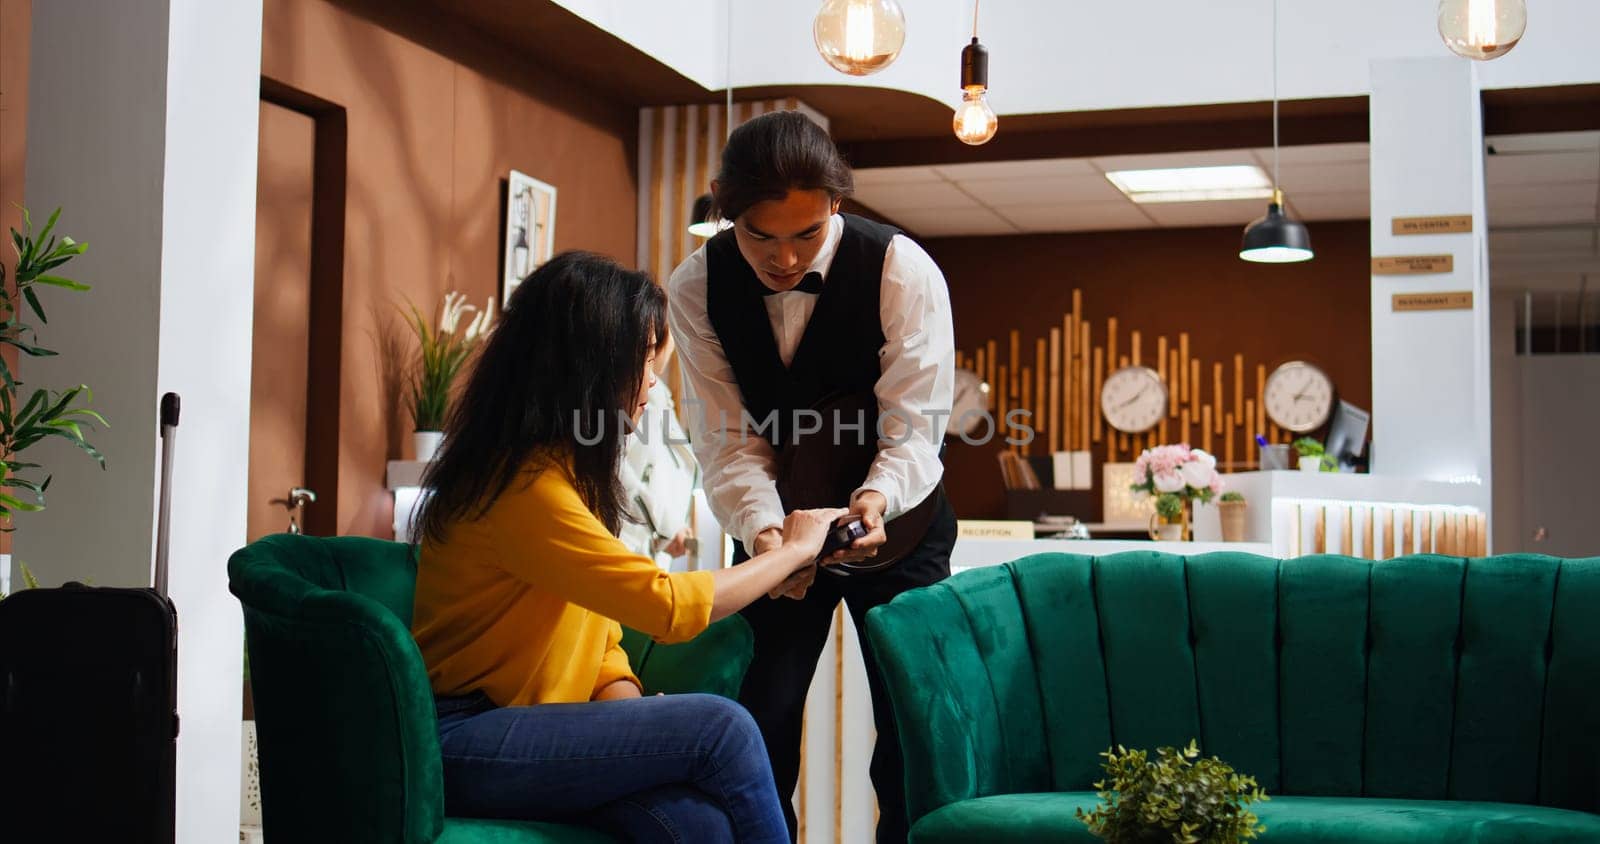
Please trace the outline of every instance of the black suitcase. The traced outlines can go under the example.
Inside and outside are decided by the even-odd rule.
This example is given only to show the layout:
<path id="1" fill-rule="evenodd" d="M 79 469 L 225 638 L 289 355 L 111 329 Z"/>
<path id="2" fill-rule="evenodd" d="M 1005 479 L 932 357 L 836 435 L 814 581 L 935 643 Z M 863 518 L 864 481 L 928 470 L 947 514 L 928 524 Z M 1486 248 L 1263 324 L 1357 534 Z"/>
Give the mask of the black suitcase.
<path id="1" fill-rule="evenodd" d="M 24 590 L 0 602 L 0 837 L 15 842 L 173 842 L 175 834 L 175 775 L 178 726 L 176 672 L 177 615 L 167 595 L 167 540 L 171 470 L 178 412 L 177 395 L 168 393 L 161 403 L 162 468 L 154 588 L 103 588 L 70 583 L 59 588 Z"/>

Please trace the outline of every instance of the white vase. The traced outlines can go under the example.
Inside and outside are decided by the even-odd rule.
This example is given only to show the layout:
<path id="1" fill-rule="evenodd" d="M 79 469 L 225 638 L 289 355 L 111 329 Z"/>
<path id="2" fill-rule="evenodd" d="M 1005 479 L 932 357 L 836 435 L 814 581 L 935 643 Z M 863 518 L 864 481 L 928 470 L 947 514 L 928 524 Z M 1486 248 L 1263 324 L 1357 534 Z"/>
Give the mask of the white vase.
<path id="1" fill-rule="evenodd" d="M 433 460 L 442 442 L 444 435 L 441 431 L 415 431 L 412 436 L 415 460 L 421 462 L 429 462 Z"/>
<path id="2" fill-rule="evenodd" d="M 245 719 L 242 723 L 242 764 L 241 781 L 240 826 L 260 827 L 262 820 L 260 784 L 256 731 L 256 721 Z"/>
<path id="3" fill-rule="evenodd" d="M 1322 456 L 1300 456 L 1298 464 L 1300 470 L 1304 472 L 1321 472 Z"/>

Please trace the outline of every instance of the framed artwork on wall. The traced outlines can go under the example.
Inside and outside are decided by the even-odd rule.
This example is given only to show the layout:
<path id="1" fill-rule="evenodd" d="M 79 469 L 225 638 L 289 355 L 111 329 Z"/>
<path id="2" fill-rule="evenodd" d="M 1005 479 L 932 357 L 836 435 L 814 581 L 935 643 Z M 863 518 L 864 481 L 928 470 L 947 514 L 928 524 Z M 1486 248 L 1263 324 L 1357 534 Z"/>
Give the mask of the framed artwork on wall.
<path id="1" fill-rule="evenodd" d="M 502 305 L 508 302 L 512 292 L 526 277 L 551 257 L 553 253 L 557 188 L 513 169 L 509 174 L 503 249 Z"/>

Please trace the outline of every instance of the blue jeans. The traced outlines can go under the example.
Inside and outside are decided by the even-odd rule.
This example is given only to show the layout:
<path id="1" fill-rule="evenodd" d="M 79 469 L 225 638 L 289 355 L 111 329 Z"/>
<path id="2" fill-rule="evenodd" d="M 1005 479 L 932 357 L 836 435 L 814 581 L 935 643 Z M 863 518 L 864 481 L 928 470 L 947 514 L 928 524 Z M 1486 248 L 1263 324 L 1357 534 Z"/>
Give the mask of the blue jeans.
<path id="1" fill-rule="evenodd" d="M 581 823 L 634 842 L 788 842 L 788 834 L 762 738 L 751 716 L 737 703 L 715 695 L 695 694 L 583 703 L 498 708 L 482 693 L 436 700 L 447 815 Z"/>

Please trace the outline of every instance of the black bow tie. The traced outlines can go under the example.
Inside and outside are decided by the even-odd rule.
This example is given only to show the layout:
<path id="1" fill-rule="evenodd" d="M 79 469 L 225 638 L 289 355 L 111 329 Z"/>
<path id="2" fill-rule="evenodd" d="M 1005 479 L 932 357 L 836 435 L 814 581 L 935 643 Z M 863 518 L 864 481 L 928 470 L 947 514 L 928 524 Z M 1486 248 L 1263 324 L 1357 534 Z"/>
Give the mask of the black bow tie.
<path id="1" fill-rule="evenodd" d="M 761 283 L 761 292 L 763 296 L 768 296 L 783 292 L 795 291 L 819 295 L 823 292 L 823 276 L 817 272 L 810 272 L 805 275 L 800 283 L 788 291 L 776 291 Z"/>

